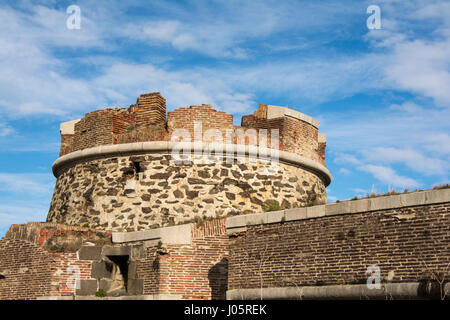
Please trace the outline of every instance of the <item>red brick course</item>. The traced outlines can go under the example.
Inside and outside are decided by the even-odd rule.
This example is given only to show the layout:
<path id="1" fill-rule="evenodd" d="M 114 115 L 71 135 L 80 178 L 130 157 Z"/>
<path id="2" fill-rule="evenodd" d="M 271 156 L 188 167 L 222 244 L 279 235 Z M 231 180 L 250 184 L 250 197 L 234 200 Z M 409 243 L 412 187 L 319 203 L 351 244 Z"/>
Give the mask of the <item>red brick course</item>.
<path id="1" fill-rule="evenodd" d="M 243 116 L 241 126 L 233 126 L 233 115 L 218 111 L 209 105 L 196 105 L 185 108 L 180 108 L 168 113 L 166 118 L 166 101 L 158 92 L 140 95 L 136 103 L 127 109 L 121 108 L 111 108 L 87 113 L 84 118 L 75 124 L 75 135 L 66 134 L 62 135 L 60 156 L 78 150 L 103 145 L 150 141 L 170 141 L 175 129 L 184 129 L 188 131 L 192 140 L 197 139 L 194 135 L 194 122 L 201 122 L 202 131 L 203 135 L 208 129 L 219 129 L 224 143 L 254 144 L 260 144 L 258 129 L 267 129 L 267 147 L 273 146 L 270 140 L 272 130 L 279 130 L 279 149 L 285 151 L 292 152 L 319 162 L 325 165 L 325 144 L 318 144 L 318 129 L 304 121 L 286 117 L 267 119 L 267 105 L 261 104 L 253 115 Z M 243 141 L 238 140 L 235 133 L 240 130 L 244 133 L 256 129 L 256 142 L 246 136 Z M 205 142 L 211 142 L 213 138 L 206 138 L 204 135 L 201 139 Z"/>
<path id="2" fill-rule="evenodd" d="M 412 282 L 430 280 L 430 270 L 444 272 L 450 261 L 450 203 L 443 204 L 409 207 L 356 214 L 342 215 L 255 226 L 248 226 L 247 231 L 230 240 L 229 289 L 295 286 L 347 284 L 365 283 L 368 277 L 365 273 L 369 265 L 376 265 L 380 267 L 383 280 L 391 273 L 393 282 Z"/>
<path id="3" fill-rule="evenodd" d="M 159 250 L 155 247 L 148 247 L 147 252 L 147 257 L 138 262 L 137 276 L 144 279 L 144 294 L 164 294 L 177 295 L 184 299 L 208 300 L 213 299 L 225 299 L 227 287 L 228 267 L 228 237 L 226 233 L 224 218 L 194 225 L 191 245 L 168 245 L 166 249 Z"/>

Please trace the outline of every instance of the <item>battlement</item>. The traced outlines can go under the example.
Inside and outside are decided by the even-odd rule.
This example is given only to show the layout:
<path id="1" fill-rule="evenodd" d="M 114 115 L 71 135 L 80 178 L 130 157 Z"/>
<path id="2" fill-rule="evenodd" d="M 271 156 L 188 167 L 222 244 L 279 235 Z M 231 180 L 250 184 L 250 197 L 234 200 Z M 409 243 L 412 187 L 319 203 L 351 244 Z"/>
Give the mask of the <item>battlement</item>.
<path id="1" fill-rule="evenodd" d="M 318 121 L 309 116 L 290 108 L 260 104 L 258 108 L 253 114 L 242 117 L 241 126 L 233 126 L 233 115 L 228 113 L 216 110 L 210 105 L 205 104 L 179 108 L 166 114 L 166 102 L 164 97 L 158 92 L 140 95 L 136 102 L 128 108 L 109 108 L 86 113 L 84 118 L 67 122 L 61 124 L 61 145 L 60 156 L 76 151 L 99 146 L 137 142 L 158 141 L 170 141 L 175 129 L 186 129 L 194 140 L 194 125 L 200 125 L 203 132 L 210 129 L 216 129 L 220 131 L 224 139 L 231 138 L 227 134 L 241 130 L 245 132 L 255 128 L 252 132 L 256 137 L 256 142 L 249 139 L 240 140 L 235 137 L 229 142 L 237 144 L 259 144 L 259 129 L 266 129 L 269 144 L 272 130 L 277 129 L 279 136 L 279 149 L 305 157 L 324 165 L 326 138 L 318 133 Z M 205 142 L 211 142 L 205 137 L 200 138 Z"/>

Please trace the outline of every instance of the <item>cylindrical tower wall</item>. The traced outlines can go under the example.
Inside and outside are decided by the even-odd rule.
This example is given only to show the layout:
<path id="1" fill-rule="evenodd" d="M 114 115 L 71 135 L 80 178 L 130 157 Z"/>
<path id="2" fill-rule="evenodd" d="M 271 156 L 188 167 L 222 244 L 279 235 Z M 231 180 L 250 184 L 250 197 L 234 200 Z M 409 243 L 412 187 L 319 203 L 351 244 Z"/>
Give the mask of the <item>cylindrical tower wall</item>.
<path id="1" fill-rule="evenodd" d="M 172 157 L 172 151 L 176 143 L 148 142 L 93 148 L 70 154 L 60 158 L 54 165 L 54 171 L 57 176 L 57 181 L 47 221 L 116 231 L 125 230 L 138 230 L 187 222 L 196 219 L 213 218 L 236 214 L 245 214 L 264 211 L 270 205 L 287 209 L 326 202 L 325 186 L 331 181 L 326 168 L 308 159 L 290 153 L 280 152 L 278 165 L 248 155 L 233 153 L 232 159 L 223 157 L 222 161 L 177 164 Z"/>

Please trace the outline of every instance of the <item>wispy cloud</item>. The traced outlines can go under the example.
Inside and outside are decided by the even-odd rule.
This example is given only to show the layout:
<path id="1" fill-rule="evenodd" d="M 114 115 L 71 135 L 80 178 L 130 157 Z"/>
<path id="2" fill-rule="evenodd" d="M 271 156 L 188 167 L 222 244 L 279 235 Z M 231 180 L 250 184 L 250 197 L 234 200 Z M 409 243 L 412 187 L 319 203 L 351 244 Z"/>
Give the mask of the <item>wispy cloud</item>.
<path id="1" fill-rule="evenodd" d="M 433 158 L 425 156 L 416 150 L 410 149 L 401 149 L 381 147 L 377 147 L 363 152 L 367 161 L 390 164 L 391 163 L 401 163 L 415 171 L 427 175 L 446 175 L 450 167 L 448 162 L 437 158 Z"/>
<path id="2" fill-rule="evenodd" d="M 49 174 L 29 173 L 0 173 L 0 191 L 4 192 L 13 193 L 19 193 L 23 195 L 28 194 L 32 194 L 37 195 L 48 194 L 52 192 L 53 178 Z"/>
<path id="3" fill-rule="evenodd" d="M 385 184 L 389 184 L 393 186 L 397 186 L 403 188 L 418 188 L 421 184 L 416 180 L 398 175 L 394 170 L 388 167 L 369 164 L 359 167 L 358 169 L 372 174 L 376 179 Z"/>
<path id="4" fill-rule="evenodd" d="M 1 122 L 0 123 L 0 137 L 8 136 L 9 135 L 15 132 L 15 130 L 9 125 L 5 123 Z"/>

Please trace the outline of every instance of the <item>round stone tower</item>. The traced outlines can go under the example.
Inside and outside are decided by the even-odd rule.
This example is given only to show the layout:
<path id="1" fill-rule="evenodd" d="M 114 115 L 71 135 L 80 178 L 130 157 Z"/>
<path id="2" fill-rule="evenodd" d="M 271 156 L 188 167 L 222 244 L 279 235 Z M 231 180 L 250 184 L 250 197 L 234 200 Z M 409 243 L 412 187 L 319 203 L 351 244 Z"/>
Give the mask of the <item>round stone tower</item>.
<path id="1" fill-rule="evenodd" d="M 165 99 L 158 93 L 142 94 L 130 108 L 111 108 L 87 113 L 84 118 L 61 124 L 61 154 L 53 165 L 53 172 L 57 179 L 47 221 L 114 231 L 133 231 L 190 222 L 195 220 L 281 209 L 285 209 L 326 203 L 326 187 L 331 181 L 331 176 L 325 165 L 325 136 L 318 133 L 318 121 L 297 111 L 284 107 L 260 105 L 253 115 L 243 116 L 241 126 L 233 126 L 233 115 L 214 110 L 209 104 L 178 109 L 166 115 Z"/>

